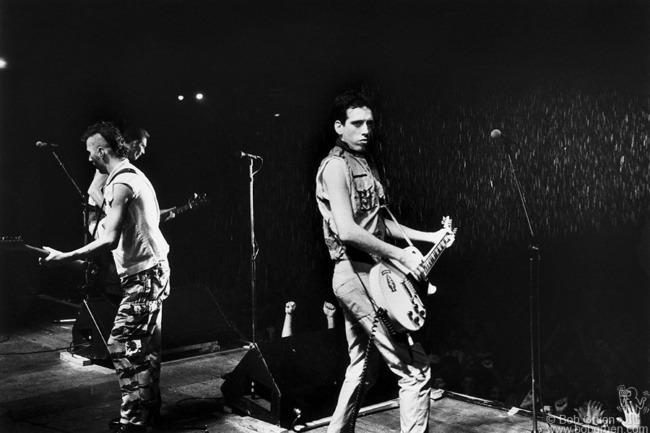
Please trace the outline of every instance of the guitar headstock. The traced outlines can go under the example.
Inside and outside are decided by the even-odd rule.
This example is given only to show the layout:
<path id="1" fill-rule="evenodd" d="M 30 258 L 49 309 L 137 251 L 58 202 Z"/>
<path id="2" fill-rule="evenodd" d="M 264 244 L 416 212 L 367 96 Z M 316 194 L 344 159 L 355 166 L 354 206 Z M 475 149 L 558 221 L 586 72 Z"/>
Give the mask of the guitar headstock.
<path id="1" fill-rule="evenodd" d="M 207 198 L 207 194 L 203 193 L 202 194 L 194 193 L 193 196 L 188 199 L 188 205 L 190 209 L 197 207 L 203 206 L 209 204 L 209 199 Z"/>
<path id="2" fill-rule="evenodd" d="M 448 216 L 444 216 L 441 222 L 443 229 L 447 231 L 447 233 L 454 235 L 456 234 L 457 230 L 457 228 L 452 228 L 452 219 Z"/>
<path id="3" fill-rule="evenodd" d="M 9 247 L 14 246 L 20 246 L 25 244 L 25 243 L 21 236 L 1 236 L 0 239 L 0 246 L 5 246 Z"/>

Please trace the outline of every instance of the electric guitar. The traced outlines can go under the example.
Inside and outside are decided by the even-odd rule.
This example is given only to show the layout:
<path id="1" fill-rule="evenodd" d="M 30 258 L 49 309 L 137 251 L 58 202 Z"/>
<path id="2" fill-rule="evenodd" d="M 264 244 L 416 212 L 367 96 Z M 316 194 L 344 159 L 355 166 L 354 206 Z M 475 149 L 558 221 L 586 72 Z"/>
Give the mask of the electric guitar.
<path id="1" fill-rule="evenodd" d="M 419 293 L 435 292 L 435 288 L 426 281 L 419 281 L 399 262 L 389 259 L 384 259 L 372 268 L 370 274 L 370 294 L 377 305 L 385 310 L 392 326 L 396 332 L 413 331 L 419 330 L 424 324 L 426 316 L 426 310 L 420 298 Z M 456 229 L 451 226 L 453 221 L 448 217 L 444 217 L 442 221 L 443 228 L 446 232 L 443 237 L 423 258 L 422 265 L 425 270 L 424 274 L 428 275 L 440 256 L 454 240 Z M 422 253 L 414 247 L 408 247 L 404 250 L 421 257 Z"/>
<path id="2" fill-rule="evenodd" d="M 37 256 L 40 258 L 48 257 L 49 252 L 45 249 L 29 245 L 25 243 L 21 236 L 2 236 L 0 239 L 0 249 L 5 249 L 5 250 L 29 253 Z M 76 260 L 67 264 L 68 265 L 82 270 L 85 272 L 89 272 L 91 275 L 97 272 L 96 268 L 92 263 L 81 260 Z"/>
<path id="3" fill-rule="evenodd" d="M 165 214 L 169 213 L 173 213 L 174 215 L 178 215 L 187 211 L 206 205 L 210 202 L 205 193 L 201 194 L 194 193 L 187 201 L 187 203 L 183 205 L 174 207 L 166 210 Z M 162 219 L 163 222 L 168 219 Z"/>

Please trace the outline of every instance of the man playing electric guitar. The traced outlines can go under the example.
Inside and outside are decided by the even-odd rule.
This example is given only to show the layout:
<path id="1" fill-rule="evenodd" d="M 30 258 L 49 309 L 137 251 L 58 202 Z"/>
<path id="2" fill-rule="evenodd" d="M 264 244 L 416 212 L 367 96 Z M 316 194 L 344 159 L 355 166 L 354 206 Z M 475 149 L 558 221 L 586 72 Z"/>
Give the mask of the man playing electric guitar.
<path id="1" fill-rule="evenodd" d="M 84 246 L 73 251 L 63 252 L 44 247 L 50 254 L 40 260 L 43 265 L 55 266 L 99 255 L 111 251 L 116 265 L 122 290 L 122 297 L 107 344 L 120 386 L 122 398 L 119 419 L 116 426 L 119 432 L 146 432 L 147 425 L 158 419 L 161 402 L 159 382 L 161 365 L 162 303 L 170 294 L 170 268 L 167 260 L 169 246 L 159 228 L 160 212 L 155 190 L 144 173 L 131 164 L 126 157 L 126 147 L 120 131 L 113 124 L 103 122 L 89 126 L 82 138 L 89 155 L 89 159 L 102 174 L 109 175 L 104 191 L 106 206 L 106 230 L 99 238 Z"/>
<path id="2" fill-rule="evenodd" d="M 410 345 L 406 338 L 391 334 L 378 317 L 378 308 L 370 297 L 369 273 L 378 260 L 387 258 L 399 263 L 409 270 L 413 278 L 422 280 L 426 278 L 421 256 L 383 241 L 384 237 L 404 238 L 436 244 L 450 233 L 445 229 L 434 232 L 423 232 L 404 227 L 399 228 L 395 222 L 384 218 L 380 212 L 384 196 L 383 188 L 366 158 L 370 147 L 374 125 L 373 113 L 370 102 L 362 94 L 346 93 L 335 98 L 333 109 L 334 128 L 339 137 L 329 155 L 323 160 L 317 173 L 316 186 L 317 202 L 322 215 L 325 240 L 331 259 L 335 261 L 332 287 L 344 314 L 350 361 L 329 428 L 328 433 L 352 430 L 361 397 L 374 382 L 379 353 L 384 358 L 388 366 L 399 379 L 400 414 L 401 432 L 428 432 L 430 380 L 430 370 L 427 355 L 419 343 Z M 369 387 L 362 384 L 363 377 L 368 381 Z"/>
<path id="3" fill-rule="evenodd" d="M 95 272 L 93 276 L 87 275 L 84 291 L 89 294 L 103 294 L 113 303 L 118 304 L 122 297 L 122 292 L 112 256 L 109 252 L 93 258 Z M 93 239 L 99 239 L 105 229 L 106 206 L 103 192 L 108 176 L 96 169 L 93 180 L 88 190 L 89 216 L 88 214 L 87 229 Z M 122 136 L 126 147 L 128 160 L 132 163 L 145 154 L 150 137 L 149 132 L 140 127 L 132 126 L 126 128 Z M 175 217 L 174 208 L 160 210 L 160 221 L 165 222 Z"/>
<path id="4" fill-rule="evenodd" d="M 103 228 L 97 225 L 106 217 L 103 190 L 108 176 L 96 170 L 93 180 L 88 190 L 90 211 L 89 213 L 88 230 L 95 240 L 100 237 L 99 231 Z M 123 136 L 127 150 L 127 157 L 132 163 L 145 154 L 150 135 L 145 129 L 139 127 L 131 126 L 124 131 Z M 174 208 L 160 209 L 160 219 L 162 223 L 175 217 Z"/>

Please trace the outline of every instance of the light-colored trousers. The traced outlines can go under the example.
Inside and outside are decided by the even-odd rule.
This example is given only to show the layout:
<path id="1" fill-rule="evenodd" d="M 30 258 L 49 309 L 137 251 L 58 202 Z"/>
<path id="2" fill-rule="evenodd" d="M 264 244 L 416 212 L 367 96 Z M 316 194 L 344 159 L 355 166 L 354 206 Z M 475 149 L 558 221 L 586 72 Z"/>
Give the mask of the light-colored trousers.
<path id="1" fill-rule="evenodd" d="M 354 411 L 355 392 L 360 384 L 366 352 L 367 343 L 375 321 L 376 313 L 366 293 L 369 282 L 369 272 L 373 265 L 345 260 L 336 262 L 333 278 L 333 289 L 344 314 L 346 335 L 350 360 L 338 399 L 337 405 L 327 431 L 329 433 L 345 432 L 345 427 Z M 400 424 L 402 433 L 420 433 L 428 431 L 430 386 L 430 370 L 428 357 L 419 343 L 410 346 L 402 336 L 392 337 L 381 322 L 376 321 L 373 341 L 376 348 L 371 349 L 364 389 L 366 392 L 375 382 L 379 354 L 383 357 L 391 371 L 399 377 Z"/>

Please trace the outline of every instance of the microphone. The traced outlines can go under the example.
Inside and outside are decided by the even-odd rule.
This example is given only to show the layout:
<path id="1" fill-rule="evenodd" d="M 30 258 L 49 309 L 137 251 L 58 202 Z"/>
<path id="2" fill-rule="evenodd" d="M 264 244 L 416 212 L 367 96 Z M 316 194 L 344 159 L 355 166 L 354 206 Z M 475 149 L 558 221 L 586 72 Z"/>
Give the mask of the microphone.
<path id="1" fill-rule="evenodd" d="M 57 146 L 59 145 L 52 143 L 48 143 L 40 141 L 37 141 L 36 143 L 36 147 L 40 149 L 53 148 L 59 147 Z"/>
<path id="2" fill-rule="evenodd" d="M 494 129 L 490 134 L 491 138 L 496 139 L 498 139 L 502 137 L 502 134 L 500 130 L 496 129 Z"/>
<path id="3" fill-rule="evenodd" d="M 503 134 L 499 129 L 495 129 L 491 131 L 490 136 L 491 138 L 496 140 L 500 140 L 505 144 L 507 149 L 509 149 L 511 144 L 516 144 L 516 142 L 507 135 Z"/>
<path id="4" fill-rule="evenodd" d="M 261 156 L 250 154 L 240 151 L 239 159 L 240 158 L 259 159 L 261 160 L 262 158 Z"/>

